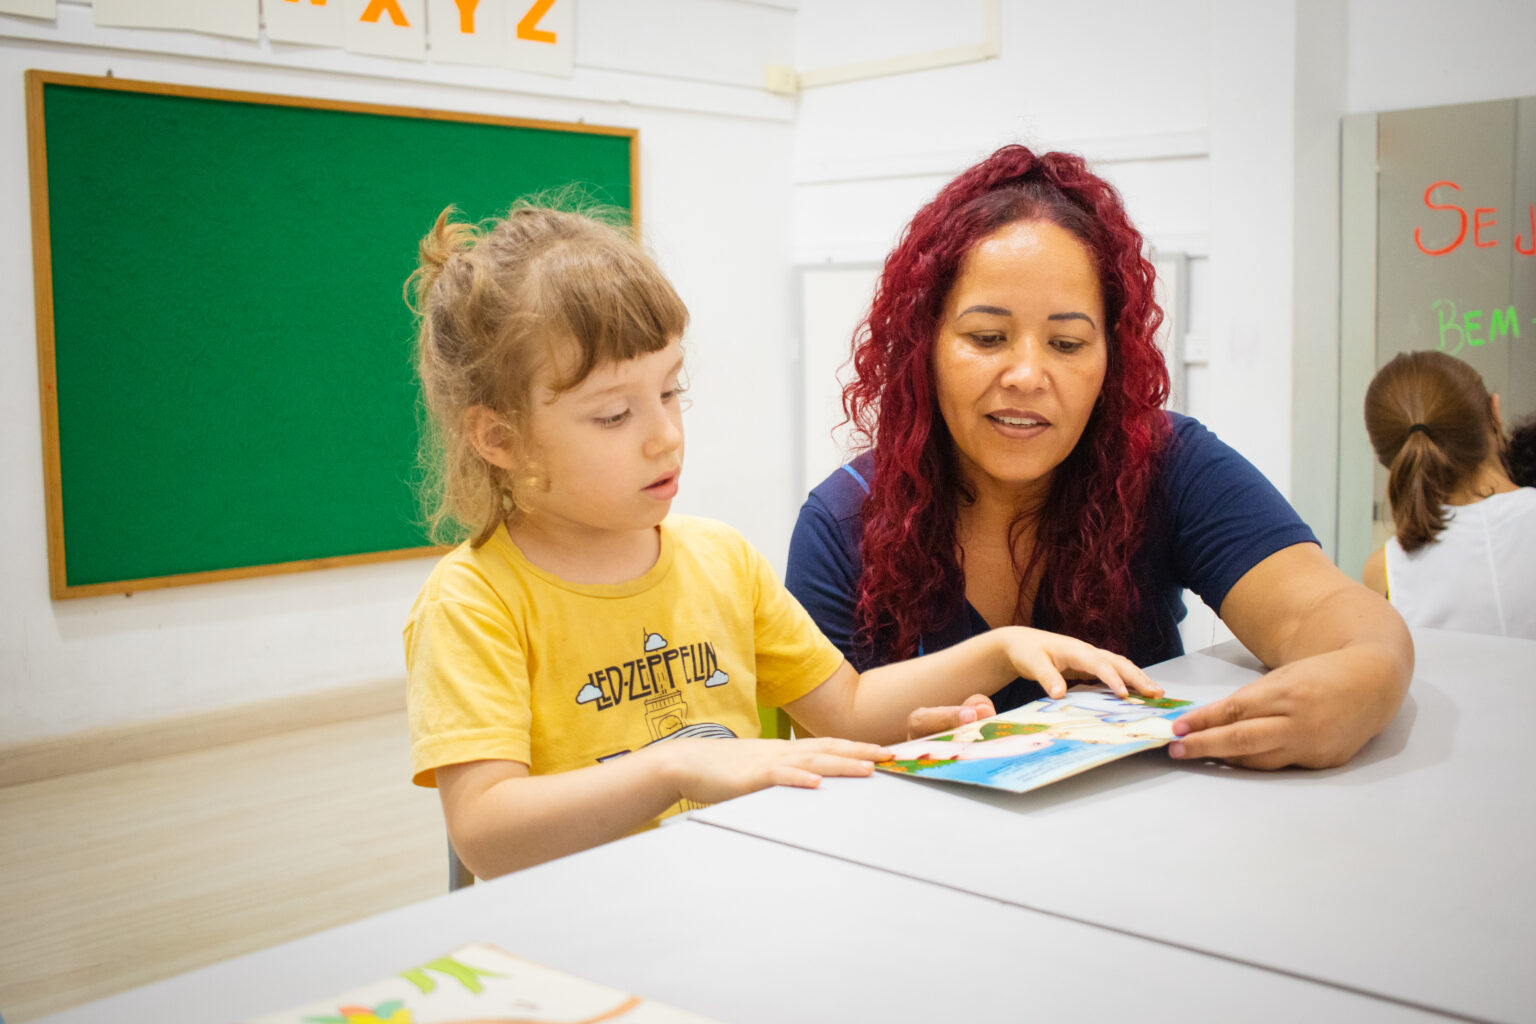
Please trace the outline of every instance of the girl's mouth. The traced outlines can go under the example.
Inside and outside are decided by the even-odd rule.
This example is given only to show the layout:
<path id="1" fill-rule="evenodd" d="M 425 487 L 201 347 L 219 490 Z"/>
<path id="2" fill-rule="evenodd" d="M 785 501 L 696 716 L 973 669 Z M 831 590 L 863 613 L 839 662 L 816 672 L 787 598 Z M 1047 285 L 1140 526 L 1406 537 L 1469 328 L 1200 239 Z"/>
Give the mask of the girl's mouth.
<path id="1" fill-rule="evenodd" d="M 644 493 L 658 500 L 669 500 L 677 494 L 679 473 L 673 472 L 657 479 L 643 489 Z"/>

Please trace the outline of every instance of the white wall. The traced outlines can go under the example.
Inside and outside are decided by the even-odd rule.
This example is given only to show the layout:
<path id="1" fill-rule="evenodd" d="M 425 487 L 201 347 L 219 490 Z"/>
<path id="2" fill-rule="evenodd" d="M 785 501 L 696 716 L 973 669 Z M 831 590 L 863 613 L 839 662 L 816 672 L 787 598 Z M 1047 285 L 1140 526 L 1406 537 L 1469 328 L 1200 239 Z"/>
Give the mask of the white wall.
<path id="1" fill-rule="evenodd" d="M 642 216 L 648 239 L 690 308 L 694 408 L 688 415 L 689 457 L 677 510 L 715 516 L 735 524 L 777 562 L 781 563 L 796 501 L 792 458 L 783 439 L 793 435 L 790 365 L 790 169 L 794 100 L 769 95 L 761 86 L 763 64 L 793 62 L 793 8 L 727 0 L 580 0 L 576 75 L 571 80 L 362 57 L 332 51 L 218 40 L 186 33 L 97 30 L 84 3 L 65 1 L 55 22 L 0 16 L 0 222 L 7 226 L 0 283 L 0 619 L 0 744 L 403 676 L 399 628 L 432 561 L 422 560 L 57 602 L 48 597 L 22 74 L 32 68 L 268 92 L 637 127 L 640 131 Z"/>
<path id="2" fill-rule="evenodd" d="M 807 70 L 980 41 L 982 0 L 801 0 L 700 0 L 580 0 L 577 74 L 571 80 L 418 64 L 161 32 L 95 30 L 82 0 L 61 0 L 58 23 L 0 17 L 0 223 L 8 227 L 0 298 L 0 743 L 223 706 L 399 675 L 399 625 L 430 562 L 419 561 L 64 602 L 47 599 L 21 71 L 32 67 L 282 93 L 635 126 L 641 130 L 643 215 L 650 239 L 691 308 L 695 406 L 689 417 L 690 456 L 678 509 L 730 520 L 780 564 L 798 498 L 794 448 L 797 406 L 788 354 L 795 342 L 793 265 L 880 260 L 914 210 L 957 170 L 1009 140 L 1085 152 L 1124 192 L 1133 218 L 1159 249 L 1193 253 L 1191 328 L 1208 339 L 1209 365 L 1190 374 L 1190 404 L 1317 517 L 1327 501 L 1327 476 L 1307 461 L 1333 386 L 1298 374 L 1338 350 L 1326 324 L 1337 303 L 1329 145 L 1337 114 L 1536 94 L 1536 5 L 1522 0 L 1292 0 L 1262 4 L 1101 0 L 1058 6 L 1003 0 L 1000 60 L 812 89 L 794 101 L 761 89 L 766 62 Z"/>
<path id="3" fill-rule="evenodd" d="M 1397 110 L 1536 95 L 1536 60 L 1532 54 L 1536 31 L 1536 4 L 1522 0 L 1348 0 L 1348 55 L 1344 113 Z"/>
<path id="4" fill-rule="evenodd" d="M 795 255 L 801 263 L 882 259 L 905 221 L 953 174 L 1008 141 L 1085 152 L 1122 189 L 1139 227 L 1165 250 L 1201 251 L 1209 228 L 1204 199 L 1208 120 L 1209 0 L 1169 0 L 1160 4 L 1098 3 L 1044 5 L 1005 1 L 1002 6 L 1002 59 L 808 89 L 802 94 L 795 134 Z M 913 0 L 872 5 L 858 0 L 807 0 L 799 12 L 796 38 L 801 71 L 981 41 L 981 0 L 961 0 L 943 5 Z M 875 50 L 869 38 L 886 40 Z"/>

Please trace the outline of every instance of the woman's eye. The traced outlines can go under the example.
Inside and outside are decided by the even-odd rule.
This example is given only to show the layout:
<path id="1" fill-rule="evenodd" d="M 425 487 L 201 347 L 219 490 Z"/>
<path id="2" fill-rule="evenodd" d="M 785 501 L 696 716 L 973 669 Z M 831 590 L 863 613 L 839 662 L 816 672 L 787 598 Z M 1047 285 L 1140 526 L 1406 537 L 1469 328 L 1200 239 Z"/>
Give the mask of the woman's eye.
<path id="1" fill-rule="evenodd" d="M 999 332 L 976 332 L 969 336 L 978 347 L 987 348 L 997 347 L 1005 343 L 1007 337 Z"/>
<path id="2" fill-rule="evenodd" d="M 1051 344 L 1060 351 L 1068 353 L 1077 351 L 1085 346 L 1086 342 L 1080 339 L 1068 338 L 1057 338 L 1052 340 Z"/>
<path id="3" fill-rule="evenodd" d="M 630 411 L 627 409 L 619 413 L 609 416 L 594 417 L 594 422 L 598 425 L 604 427 L 614 427 L 625 421 L 630 416 Z"/>

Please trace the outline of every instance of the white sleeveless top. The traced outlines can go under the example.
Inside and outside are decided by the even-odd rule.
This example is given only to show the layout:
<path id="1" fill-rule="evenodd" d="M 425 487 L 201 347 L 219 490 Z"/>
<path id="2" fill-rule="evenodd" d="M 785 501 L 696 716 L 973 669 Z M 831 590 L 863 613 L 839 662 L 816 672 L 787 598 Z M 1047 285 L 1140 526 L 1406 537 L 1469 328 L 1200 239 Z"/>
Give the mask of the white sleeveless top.
<path id="1" fill-rule="evenodd" d="M 1394 536 L 1384 547 L 1389 599 L 1409 625 L 1536 639 L 1536 488 L 1525 487 L 1462 506 L 1447 506 L 1448 522 L 1438 539 L 1407 555 Z"/>

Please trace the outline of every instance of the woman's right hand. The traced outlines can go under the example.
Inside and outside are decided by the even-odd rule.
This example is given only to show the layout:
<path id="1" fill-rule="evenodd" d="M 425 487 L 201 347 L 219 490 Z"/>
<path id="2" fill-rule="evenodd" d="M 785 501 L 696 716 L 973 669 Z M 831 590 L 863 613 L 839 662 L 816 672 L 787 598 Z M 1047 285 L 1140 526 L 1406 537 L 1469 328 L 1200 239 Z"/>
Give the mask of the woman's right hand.
<path id="1" fill-rule="evenodd" d="M 875 762 L 891 759 L 892 753 L 879 745 L 832 738 L 811 738 L 796 740 L 710 739 L 697 738 L 671 741 L 648 748 L 664 760 L 663 774 L 682 799 L 700 803 L 716 803 L 775 785 L 816 789 L 823 777 L 858 777 L 872 775 Z"/>
<path id="2" fill-rule="evenodd" d="M 1010 662 L 1020 677 L 1036 680 L 1051 698 L 1060 699 L 1068 689 L 1067 676 L 1077 680 L 1093 680 L 1103 683 L 1117 696 L 1125 699 L 1133 690 L 1140 695 L 1156 698 L 1163 696 L 1163 689 L 1127 658 L 1072 637 L 1022 626 L 1009 626 L 993 630 L 989 635 L 998 637 Z"/>
<path id="3" fill-rule="evenodd" d="M 994 715 L 996 711 L 991 699 L 982 693 L 970 696 L 962 705 L 939 707 L 920 707 L 910 713 L 907 720 L 907 739 L 912 740 L 950 731 Z"/>

